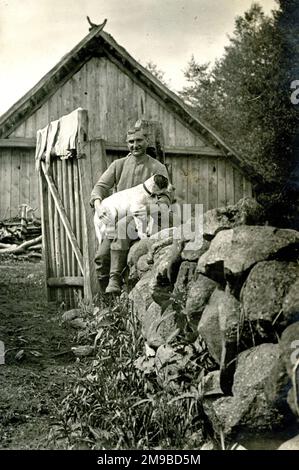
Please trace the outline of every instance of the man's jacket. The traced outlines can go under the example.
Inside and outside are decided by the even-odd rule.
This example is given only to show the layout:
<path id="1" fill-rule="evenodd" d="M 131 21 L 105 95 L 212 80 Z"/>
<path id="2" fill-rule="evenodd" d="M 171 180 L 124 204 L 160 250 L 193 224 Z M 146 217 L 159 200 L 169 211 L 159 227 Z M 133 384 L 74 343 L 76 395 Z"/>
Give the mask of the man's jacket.
<path id="1" fill-rule="evenodd" d="M 166 167 L 162 163 L 148 155 L 146 155 L 137 158 L 130 153 L 126 157 L 113 161 L 106 171 L 102 175 L 97 182 L 92 190 L 90 202 L 92 207 L 96 198 L 102 200 L 110 195 L 110 191 L 113 187 L 117 192 L 126 189 L 133 187 L 142 183 L 155 174 L 161 174 L 168 178 L 169 178 Z"/>

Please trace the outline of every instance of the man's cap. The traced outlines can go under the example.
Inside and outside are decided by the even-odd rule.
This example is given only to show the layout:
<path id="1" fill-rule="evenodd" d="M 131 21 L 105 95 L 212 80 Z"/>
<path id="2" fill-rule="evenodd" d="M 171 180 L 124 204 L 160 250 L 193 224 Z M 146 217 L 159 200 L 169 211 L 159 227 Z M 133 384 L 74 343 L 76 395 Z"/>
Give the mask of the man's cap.
<path id="1" fill-rule="evenodd" d="M 146 140 L 148 137 L 147 135 L 142 128 L 132 128 L 127 131 L 127 141 L 130 138 L 134 137 L 137 134 L 142 135 Z"/>

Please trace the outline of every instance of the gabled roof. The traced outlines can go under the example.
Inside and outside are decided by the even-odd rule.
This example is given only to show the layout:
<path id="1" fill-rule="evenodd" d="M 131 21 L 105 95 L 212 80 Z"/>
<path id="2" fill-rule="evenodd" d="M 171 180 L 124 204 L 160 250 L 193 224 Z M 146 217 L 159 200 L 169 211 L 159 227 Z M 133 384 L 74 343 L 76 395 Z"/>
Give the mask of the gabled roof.
<path id="1" fill-rule="evenodd" d="M 135 78 L 161 99 L 170 110 L 181 118 L 192 129 L 199 135 L 203 135 L 206 140 L 216 147 L 235 164 L 254 182 L 260 182 L 260 178 L 252 166 L 237 154 L 214 130 L 201 120 L 190 109 L 176 94 L 171 91 L 138 62 L 108 34 L 102 30 L 105 23 L 92 28 L 88 35 L 67 54 L 30 90 L 7 111 L 0 118 L 0 138 L 6 138 L 26 119 L 36 111 L 55 91 L 82 67 L 90 58 L 104 54 L 113 59 L 124 68 L 134 74 Z"/>

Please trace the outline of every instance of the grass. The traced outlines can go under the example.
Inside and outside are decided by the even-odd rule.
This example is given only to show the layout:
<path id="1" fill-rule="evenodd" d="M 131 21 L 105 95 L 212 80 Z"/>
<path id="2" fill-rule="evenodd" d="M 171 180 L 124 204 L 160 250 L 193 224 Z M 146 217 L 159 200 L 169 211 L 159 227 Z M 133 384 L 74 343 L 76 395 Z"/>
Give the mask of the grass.
<path id="1" fill-rule="evenodd" d="M 140 327 L 128 297 L 124 293 L 119 300 L 105 304 L 102 301 L 98 307 L 82 305 L 82 313 L 88 321 L 88 328 L 79 333 L 80 344 L 93 344 L 95 355 L 91 358 L 79 358 L 76 379 L 69 384 L 63 401 L 57 405 L 57 421 L 51 431 L 49 439 L 61 448 L 74 449 L 88 448 L 95 449 L 178 449 L 199 448 L 205 438 L 200 389 L 201 367 L 192 359 L 185 372 L 188 379 L 181 377 L 174 378 L 170 386 L 165 387 L 157 379 L 155 366 L 145 372 L 136 367 L 136 359 L 144 354 L 144 340 L 140 333 Z"/>

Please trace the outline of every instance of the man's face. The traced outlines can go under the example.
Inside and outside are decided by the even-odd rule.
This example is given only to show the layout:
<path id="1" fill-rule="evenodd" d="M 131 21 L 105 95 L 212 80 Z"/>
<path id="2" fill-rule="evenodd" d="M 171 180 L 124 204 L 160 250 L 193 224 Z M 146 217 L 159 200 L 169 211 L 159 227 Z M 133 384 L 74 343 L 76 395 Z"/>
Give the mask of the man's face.
<path id="1" fill-rule="evenodd" d="M 148 145 L 148 143 L 145 137 L 142 132 L 135 132 L 134 134 L 130 134 L 127 138 L 127 142 L 130 153 L 137 157 L 137 158 L 146 154 L 146 150 Z"/>

